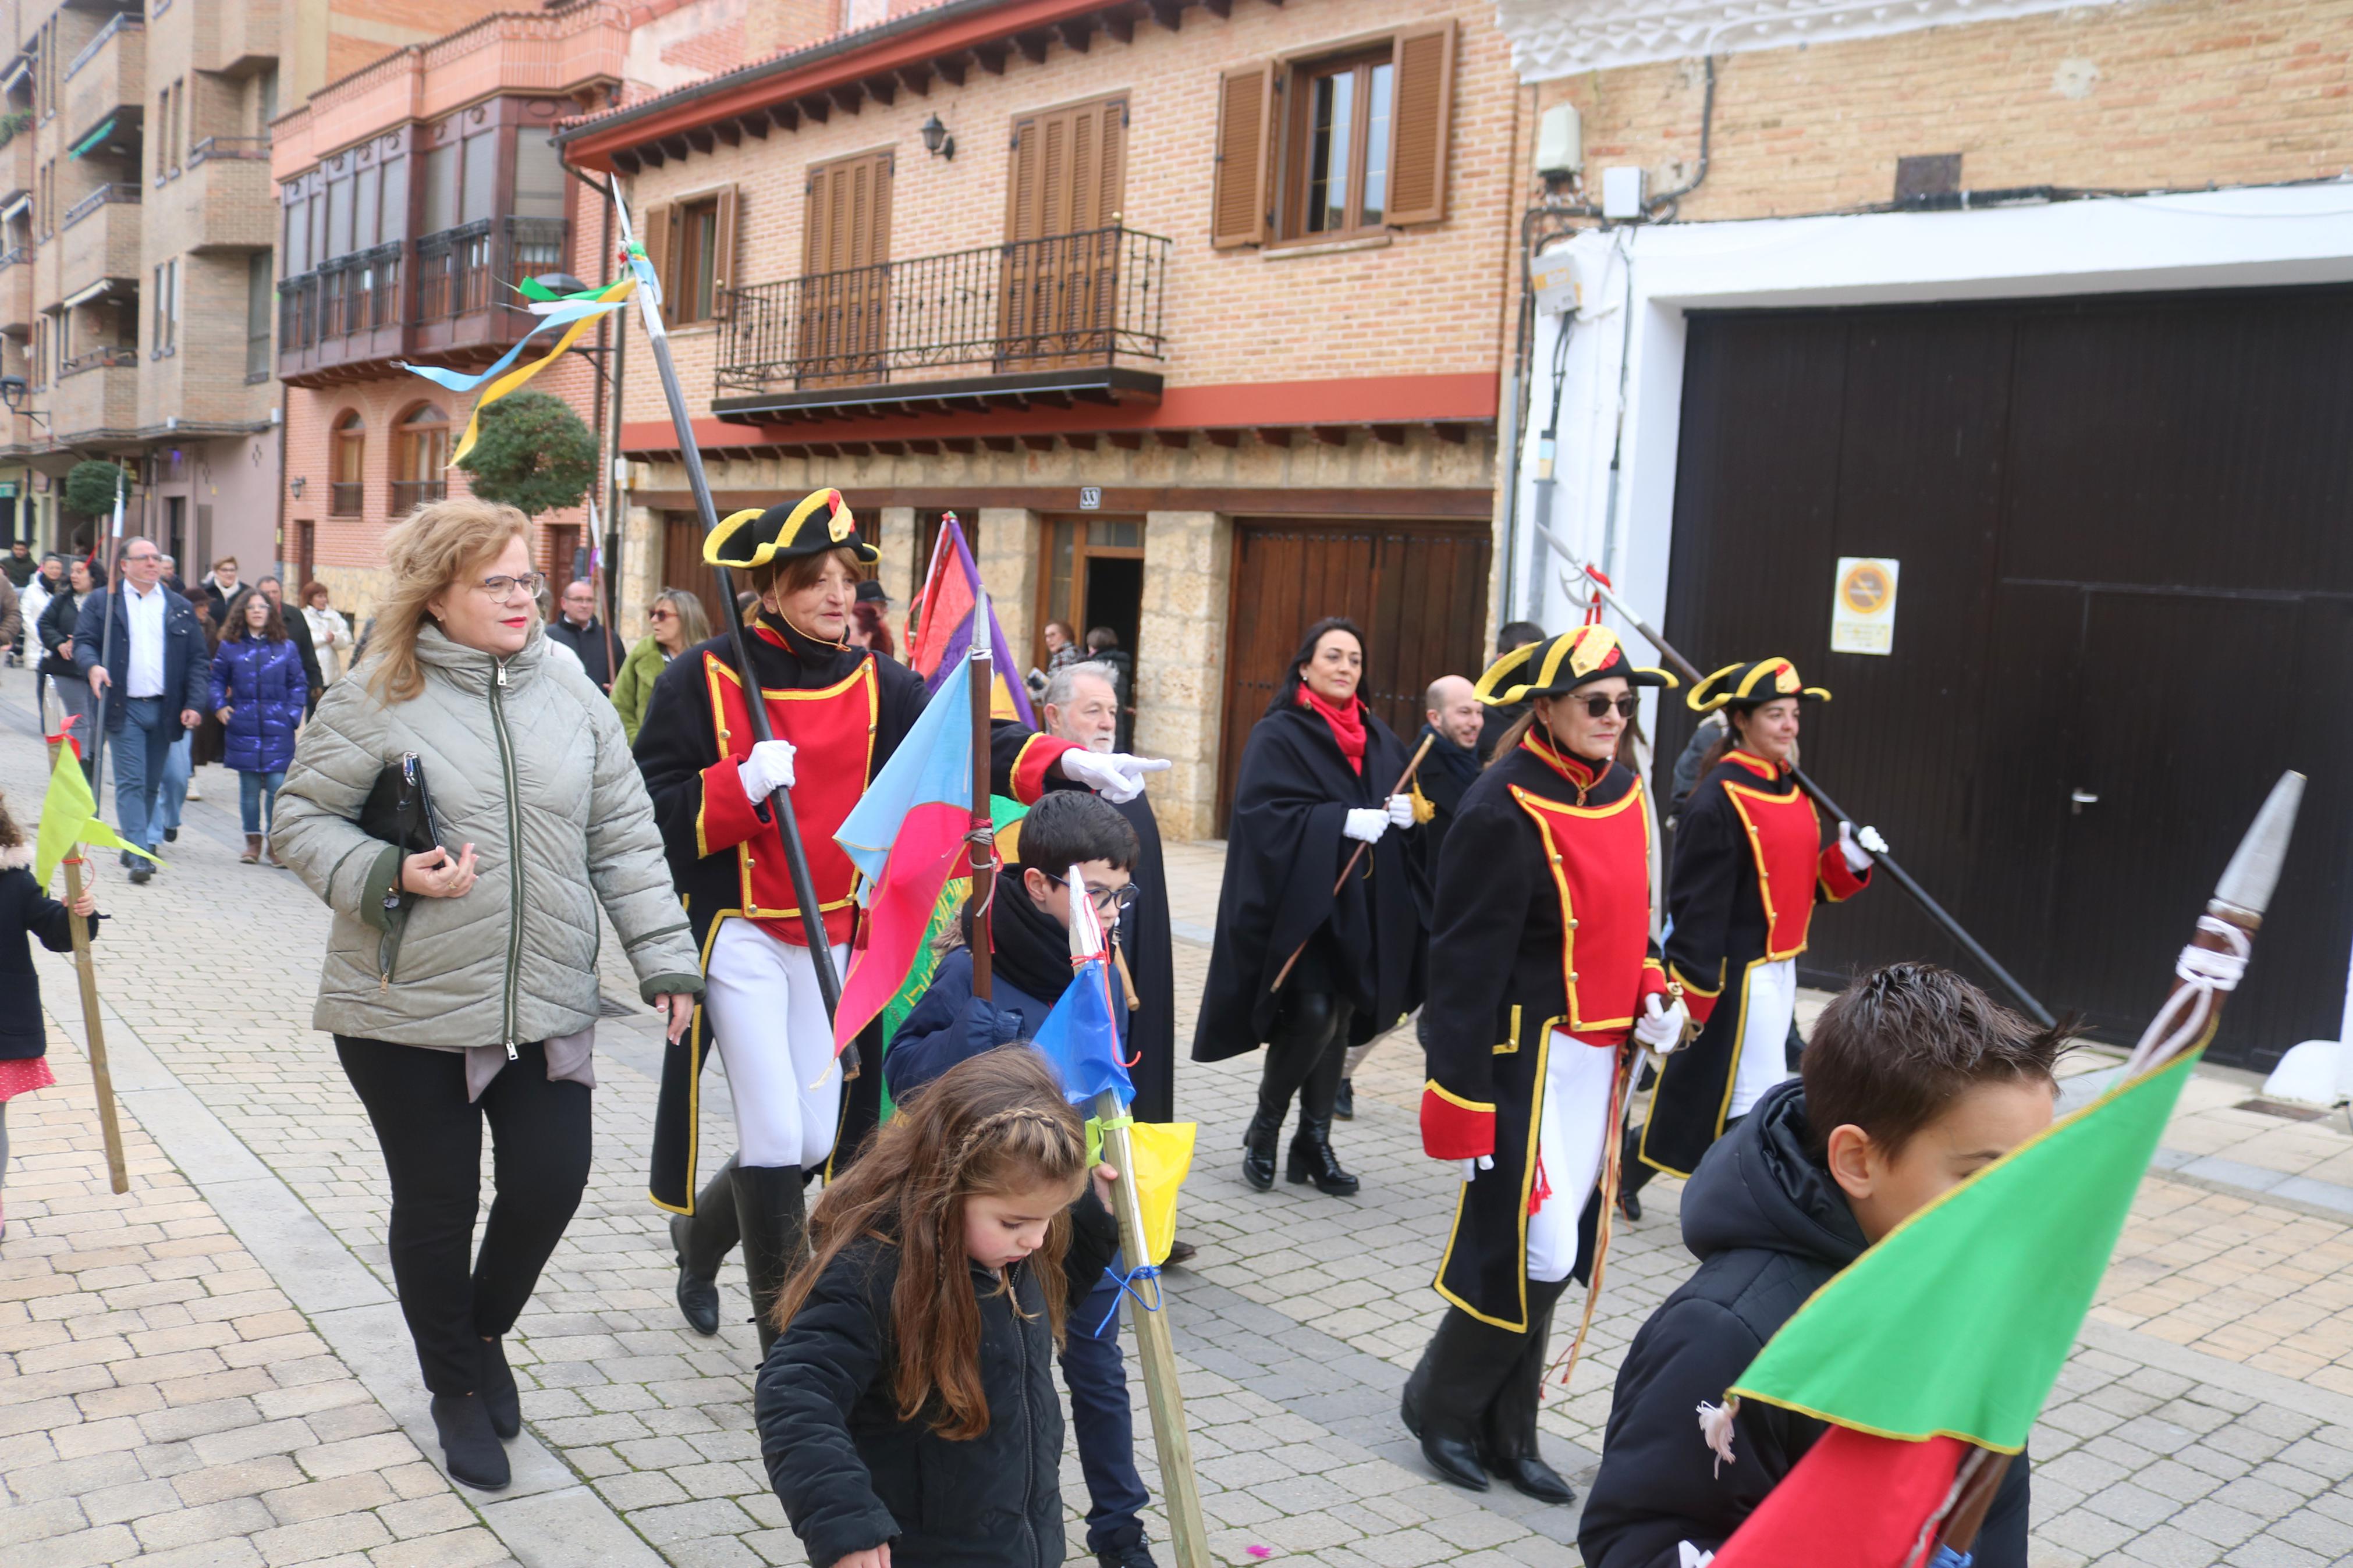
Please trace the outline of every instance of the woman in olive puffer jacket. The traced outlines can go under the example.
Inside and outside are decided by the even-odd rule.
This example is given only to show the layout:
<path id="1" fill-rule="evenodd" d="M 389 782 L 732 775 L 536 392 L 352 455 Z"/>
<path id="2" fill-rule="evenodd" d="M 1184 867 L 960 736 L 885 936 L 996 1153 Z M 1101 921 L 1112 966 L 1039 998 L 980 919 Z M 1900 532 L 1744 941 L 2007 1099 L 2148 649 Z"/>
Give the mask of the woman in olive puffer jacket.
<path id="1" fill-rule="evenodd" d="M 618 933 L 646 1000 L 666 1014 L 673 1038 L 689 1023 L 702 980 L 646 793 L 611 705 L 575 667 L 554 660 L 535 610 L 526 519 L 513 509 L 459 499 L 422 507 L 384 540 L 392 576 L 366 663 L 331 688 L 300 739 L 280 797 L 272 847 L 334 911 L 313 1026 L 332 1032 L 343 1067 L 371 1117 L 391 1179 L 390 1259 L 451 1475 L 480 1489 L 504 1488 L 511 1471 L 498 1439 L 520 1431 L 519 1395 L 501 1347 L 577 1205 L 588 1173 L 600 906 Z M 381 771 L 415 754 L 438 816 L 439 847 L 408 855 L 361 830 L 356 819 Z M 497 1186 L 477 1263 L 472 1254 L 483 1120 L 495 1142 Z"/>

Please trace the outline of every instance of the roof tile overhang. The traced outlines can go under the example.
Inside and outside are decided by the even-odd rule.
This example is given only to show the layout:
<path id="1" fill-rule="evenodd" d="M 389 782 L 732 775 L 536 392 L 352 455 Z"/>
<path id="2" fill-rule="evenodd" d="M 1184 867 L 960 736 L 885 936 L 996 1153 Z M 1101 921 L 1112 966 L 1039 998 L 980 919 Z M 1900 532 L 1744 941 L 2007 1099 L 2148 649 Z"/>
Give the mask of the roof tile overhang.
<path id="1" fill-rule="evenodd" d="M 745 132 L 764 138 L 772 125 L 790 131 L 805 117 L 822 120 L 836 107 L 856 108 L 865 96 L 888 104 L 901 89 L 927 94 L 934 78 L 960 85 L 970 68 L 1001 75 L 1015 53 L 1040 64 L 1052 42 L 1083 50 L 1098 33 L 1127 44 L 1139 26 L 1155 24 L 1175 31 L 1187 7 L 1202 4 L 1222 16 L 1231 0 L 944 0 L 937 5 L 803 47 L 643 101 L 566 121 L 555 137 L 575 166 L 634 173 L 635 167 L 711 150 L 714 135 L 735 144 Z"/>

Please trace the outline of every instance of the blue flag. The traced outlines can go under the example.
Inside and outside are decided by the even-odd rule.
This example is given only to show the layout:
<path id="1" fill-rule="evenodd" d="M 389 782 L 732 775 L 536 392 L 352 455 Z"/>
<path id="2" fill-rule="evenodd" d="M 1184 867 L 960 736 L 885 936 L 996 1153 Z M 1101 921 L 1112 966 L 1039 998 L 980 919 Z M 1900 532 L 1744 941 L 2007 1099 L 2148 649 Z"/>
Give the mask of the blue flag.
<path id="1" fill-rule="evenodd" d="M 1110 1089 L 1123 1109 L 1133 1100 L 1133 1085 L 1124 1065 L 1113 1007 L 1113 981 L 1108 962 L 1098 956 L 1079 966 L 1069 987 L 1034 1035 L 1032 1043 L 1053 1065 L 1063 1084 L 1068 1100 L 1087 1108 L 1100 1093 Z"/>

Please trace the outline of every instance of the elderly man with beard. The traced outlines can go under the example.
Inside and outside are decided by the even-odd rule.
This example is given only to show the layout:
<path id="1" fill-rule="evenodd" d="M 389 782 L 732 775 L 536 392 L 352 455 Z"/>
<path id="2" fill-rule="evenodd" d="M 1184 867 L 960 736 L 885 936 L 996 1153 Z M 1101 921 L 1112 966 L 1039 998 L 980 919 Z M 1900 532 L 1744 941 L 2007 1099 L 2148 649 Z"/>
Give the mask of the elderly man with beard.
<path id="1" fill-rule="evenodd" d="M 1147 794 L 1114 806 L 1136 832 L 1140 850 L 1132 870 L 1136 900 L 1121 917 L 1117 937 L 1133 987 L 1129 1049 L 1136 1058 L 1129 1072 L 1135 1090 L 1132 1114 L 1139 1121 L 1163 1122 L 1174 1121 L 1174 973 L 1166 879 L 1160 835 Z M 1120 716 L 1116 669 L 1102 661 L 1083 661 L 1056 668 L 1045 685 L 1039 714 L 1041 731 L 1104 755 L 1115 752 Z M 1178 1264 L 1194 1257 L 1195 1247 L 1181 1240 L 1175 1242 L 1168 1261 Z M 1049 778 L 1048 789 L 1065 787 L 1061 781 Z"/>

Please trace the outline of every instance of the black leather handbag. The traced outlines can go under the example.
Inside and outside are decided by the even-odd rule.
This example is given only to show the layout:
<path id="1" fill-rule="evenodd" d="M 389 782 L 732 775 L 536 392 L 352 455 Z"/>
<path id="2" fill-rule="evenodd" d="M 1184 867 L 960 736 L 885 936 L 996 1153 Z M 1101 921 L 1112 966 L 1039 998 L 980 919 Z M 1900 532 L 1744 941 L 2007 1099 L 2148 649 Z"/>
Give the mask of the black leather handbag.
<path id="1" fill-rule="evenodd" d="M 356 824 L 367 835 L 398 847 L 405 855 L 427 853 L 441 844 L 441 831 L 417 753 L 406 752 L 397 762 L 385 765 L 361 808 Z"/>

